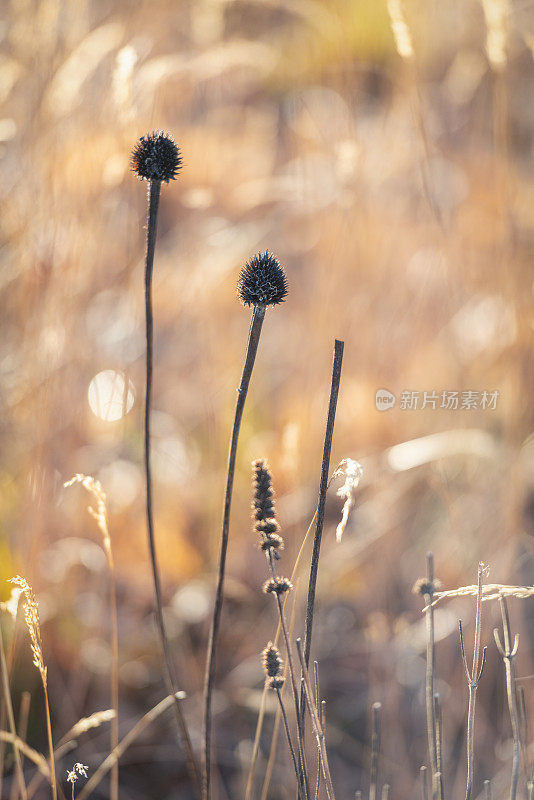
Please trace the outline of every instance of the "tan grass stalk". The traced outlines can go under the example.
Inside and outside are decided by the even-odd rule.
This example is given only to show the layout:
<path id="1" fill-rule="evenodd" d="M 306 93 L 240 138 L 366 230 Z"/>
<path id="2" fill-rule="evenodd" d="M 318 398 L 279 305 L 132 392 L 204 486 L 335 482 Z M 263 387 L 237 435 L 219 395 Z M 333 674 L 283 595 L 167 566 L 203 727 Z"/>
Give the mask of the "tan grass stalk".
<path id="1" fill-rule="evenodd" d="M 109 587 L 110 597 L 111 631 L 111 650 L 112 656 L 110 682 L 110 691 L 111 705 L 115 713 L 111 720 L 110 737 L 110 746 L 112 751 L 118 745 L 119 737 L 119 659 L 118 636 L 118 618 L 116 584 L 116 577 L 111 540 L 109 531 L 106 502 L 106 496 L 99 481 L 88 475 L 76 474 L 72 479 L 64 484 L 65 488 L 71 486 L 75 483 L 80 483 L 95 499 L 96 507 L 88 506 L 88 512 L 94 518 L 101 533 L 110 575 L 110 583 Z M 118 800 L 119 792 L 119 768 L 117 762 L 112 769 L 110 777 L 110 800 Z"/>
<path id="2" fill-rule="evenodd" d="M 30 709 L 31 695 L 29 691 L 23 691 L 21 698 L 21 702 L 19 711 L 18 732 L 18 739 L 25 742 L 27 733 L 29 710 Z M 19 793 L 19 789 L 16 781 L 13 781 L 11 787 L 10 800 L 17 800 Z M 21 770 L 23 772 L 23 754 L 20 754 Z"/>
<path id="3" fill-rule="evenodd" d="M 313 729 L 315 734 L 319 751 L 328 800 L 335 800 L 335 796 L 329 766 L 324 735 L 319 718 L 319 714 L 314 702 L 312 686 L 306 665 L 303 650 L 301 639 L 299 637 L 296 641 L 298 655 L 301 665 L 302 673 L 304 680 L 304 693 L 309 712 L 311 717 Z"/>
<path id="4" fill-rule="evenodd" d="M 502 617 L 503 631 L 503 644 L 501 642 L 498 630 L 494 628 L 494 636 L 497 647 L 504 662 L 506 677 L 507 696 L 513 737 L 513 759 L 511 780 L 509 796 L 510 800 L 516 799 L 521 753 L 520 730 L 516 688 L 516 676 L 514 660 L 517 653 L 519 642 L 519 637 L 517 633 L 512 641 L 508 611 L 505 598 L 499 597 L 499 603 Z"/>
<path id="5" fill-rule="evenodd" d="M 2 677 L 2 690 L 4 697 L 4 703 L 7 711 L 8 721 L 11 732 L 13 748 L 15 760 L 15 768 L 17 776 L 17 781 L 21 797 L 26 800 L 27 795 L 20 754 L 20 741 L 16 731 L 14 715 L 11 697 L 5 652 L 2 634 L 0 630 L 0 662 Z"/>
<path id="6" fill-rule="evenodd" d="M 33 591 L 25 579 L 18 575 L 9 581 L 20 587 L 25 597 L 24 615 L 30 638 L 33 657 L 33 663 L 38 670 L 40 675 L 44 693 L 46 726 L 49 750 L 51 791 L 53 800 L 57 800 L 57 786 L 56 782 L 54 752 L 49 702 L 47 686 L 47 668 L 44 662 L 37 600 Z"/>
<path id="7" fill-rule="evenodd" d="M 78 796 L 78 800 L 85 800 L 93 791 L 98 785 L 105 775 L 112 769 L 113 765 L 117 762 L 127 749 L 150 724 L 169 708 L 174 705 L 175 697 L 170 694 L 144 715 L 129 731 L 120 741 L 118 745 L 107 757 L 87 782 L 81 791 Z M 183 700 L 185 697 L 185 692 L 178 692 L 179 697 L 175 699 Z"/>
<path id="8" fill-rule="evenodd" d="M 482 675 L 486 658 L 486 647 L 483 648 L 481 658 L 480 653 L 482 610 L 483 578 L 487 571 L 487 567 L 480 561 L 478 568 L 477 598 L 476 603 L 474 645 L 472 668 L 469 671 L 465 650 L 461 619 L 459 623 L 461 653 L 469 690 L 467 732 L 467 768 L 466 791 L 466 800 L 470 800 L 472 791 L 474 758 L 474 729 L 476 696 L 478 685 Z"/>

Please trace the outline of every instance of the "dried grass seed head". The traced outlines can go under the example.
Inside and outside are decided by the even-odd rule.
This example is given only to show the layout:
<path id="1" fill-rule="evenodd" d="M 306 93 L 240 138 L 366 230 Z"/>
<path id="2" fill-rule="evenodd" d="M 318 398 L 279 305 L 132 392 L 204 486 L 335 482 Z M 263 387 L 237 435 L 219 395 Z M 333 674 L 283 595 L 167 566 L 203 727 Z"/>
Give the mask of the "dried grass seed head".
<path id="1" fill-rule="evenodd" d="M 179 149 L 170 135 L 160 131 L 140 137 L 131 154 L 131 168 L 141 180 L 157 180 L 165 182 L 176 179 L 177 174 L 182 164 L 182 157 Z"/>
<path id="2" fill-rule="evenodd" d="M 275 533 L 270 533 L 260 540 L 259 545 L 260 549 L 265 552 L 271 549 L 275 550 L 275 555 L 277 550 L 284 550 L 284 540 L 279 534 Z"/>
<path id="3" fill-rule="evenodd" d="M 281 304 L 286 298 L 288 291 L 287 278 L 278 258 L 267 250 L 263 253 L 260 252 L 249 259 L 241 271 L 237 285 L 237 294 L 243 305 L 264 306 Z"/>
<path id="4" fill-rule="evenodd" d="M 266 594 L 272 593 L 280 596 L 292 590 L 293 588 L 292 584 L 289 579 L 277 576 L 275 579 L 266 580 L 263 586 L 263 592 Z"/>
<path id="5" fill-rule="evenodd" d="M 40 672 L 43 683 L 46 684 L 47 678 L 47 669 L 44 663 L 38 607 L 37 601 L 34 592 L 25 579 L 18 575 L 8 581 L 20 587 L 25 597 L 24 614 L 26 625 L 28 629 L 31 641 L 31 648 L 33 656 L 33 663 Z"/>
<path id="6" fill-rule="evenodd" d="M 253 483 L 253 497 L 252 508 L 254 518 L 259 521 L 275 518 L 274 498 L 273 500 L 274 492 L 272 488 L 272 477 L 270 468 L 266 459 L 258 459 L 252 462 L 253 474 L 252 485 Z"/>
<path id="7" fill-rule="evenodd" d="M 262 654 L 262 664 L 267 677 L 270 678 L 277 678 L 283 673 L 283 662 L 278 649 L 272 642 L 269 641 Z"/>

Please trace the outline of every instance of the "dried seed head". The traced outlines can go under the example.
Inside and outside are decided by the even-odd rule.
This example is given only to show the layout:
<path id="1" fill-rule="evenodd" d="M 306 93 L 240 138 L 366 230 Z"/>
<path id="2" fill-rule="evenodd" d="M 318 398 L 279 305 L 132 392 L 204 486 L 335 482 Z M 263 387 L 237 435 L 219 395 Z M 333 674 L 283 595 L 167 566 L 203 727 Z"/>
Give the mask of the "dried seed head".
<path id="1" fill-rule="evenodd" d="M 267 677 L 272 678 L 277 678 L 282 674 L 283 668 L 283 662 L 278 649 L 272 642 L 268 642 L 268 643 L 262 654 L 262 664 Z"/>
<path id="2" fill-rule="evenodd" d="M 272 483 L 272 476 L 268 462 L 264 459 L 258 459 L 252 462 L 253 474 L 252 480 L 254 493 L 252 505 L 253 517 L 259 521 L 275 517 Z"/>
<path id="3" fill-rule="evenodd" d="M 244 305 L 263 306 L 281 304 L 284 300 L 288 291 L 287 280 L 283 269 L 278 259 L 267 250 L 263 254 L 260 252 L 252 257 L 245 265 L 241 271 L 238 281 L 237 288 L 238 297 Z"/>
<path id="4" fill-rule="evenodd" d="M 32 588 L 25 579 L 17 575 L 8 581 L 20 588 L 25 597 L 24 614 L 26 624 L 30 636 L 31 644 L 31 649 L 33 656 L 33 663 L 40 673 L 43 685 L 47 685 L 47 668 L 44 662 L 42 644 L 38 606 L 36 598 Z"/>
<path id="5" fill-rule="evenodd" d="M 433 583 L 429 582 L 427 578 L 419 578 L 415 583 L 412 588 L 412 593 L 419 594 L 423 596 L 427 595 L 431 595 L 438 591 L 442 588 L 442 583 L 438 579 L 434 579 Z"/>
<path id="6" fill-rule="evenodd" d="M 284 549 L 284 543 L 283 538 L 279 535 L 275 533 L 270 533 L 260 540 L 259 545 L 260 549 L 265 552 L 272 548 L 275 551 Z"/>
<path id="7" fill-rule="evenodd" d="M 171 136 L 160 131 L 140 137 L 131 154 L 131 167 L 141 180 L 157 180 L 167 182 L 175 179 L 182 163 L 181 153 Z"/>
<path id="8" fill-rule="evenodd" d="M 268 687 L 274 690 L 281 690 L 285 682 L 283 677 L 280 676 L 276 677 L 268 678 L 267 683 Z"/>
<path id="9" fill-rule="evenodd" d="M 276 579 L 270 579 L 265 582 L 263 586 L 263 592 L 267 594 L 272 593 L 278 595 L 282 595 L 287 592 L 291 591 L 293 587 L 290 581 L 286 578 L 278 577 L 277 575 Z"/>

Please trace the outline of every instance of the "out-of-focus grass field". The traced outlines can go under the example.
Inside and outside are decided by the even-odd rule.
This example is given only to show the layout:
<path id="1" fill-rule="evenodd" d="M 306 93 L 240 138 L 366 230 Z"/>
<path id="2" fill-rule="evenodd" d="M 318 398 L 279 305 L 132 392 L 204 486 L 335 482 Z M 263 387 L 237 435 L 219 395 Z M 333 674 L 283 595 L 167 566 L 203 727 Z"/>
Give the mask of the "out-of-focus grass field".
<path id="1" fill-rule="evenodd" d="M 228 573 L 216 694 L 217 799 L 243 797 L 263 679 L 259 655 L 276 623 L 272 601 L 258 590 L 267 574 L 250 529 L 250 461 L 265 456 L 272 466 L 285 545 L 281 569 L 288 574 L 316 505 L 334 337 L 346 342 L 331 469 L 347 455 L 365 467 L 357 504 L 341 544 L 334 541 L 342 503 L 330 489 L 321 563 L 314 646 L 328 712 L 328 741 L 333 777 L 340 798 L 368 788 L 369 704 L 378 699 L 384 708 L 381 780 L 391 782 L 394 800 L 413 798 L 426 752 L 422 599 L 410 593 L 431 548 L 445 588 L 474 583 L 479 559 L 489 564 L 492 583 L 533 584 L 534 493 L 532 304 L 534 240 L 534 10 L 529 2 L 461 0 L 405 2 L 396 21 L 397 44 L 385 0 L 289 0 L 235 1 L 6 0 L 0 30 L 1 300 L 0 596 L 9 597 L 8 577 L 20 572 L 33 585 L 39 600 L 54 734 L 57 740 L 82 716 L 109 707 L 109 616 L 106 561 L 84 489 L 62 487 L 75 472 L 97 476 L 106 491 L 119 590 L 121 734 L 163 696 L 145 529 L 142 437 L 144 374 L 143 248 L 146 189 L 129 170 L 129 152 L 140 135 L 160 128 L 172 132 L 183 152 L 184 166 L 177 182 L 163 186 L 154 279 L 155 359 L 153 434 L 156 527 L 174 655 L 182 676 L 196 746 L 200 743 L 201 689 L 223 495 L 227 444 L 250 316 L 234 296 L 238 269 L 258 249 L 274 250 L 286 267 L 291 291 L 285 305 L 268 311 L 242 428 L 233 505 Z M 443 703 L 446 796 L 462 797 L 467 687 L 458 648 L 457 619 L 462 616 L 471 653 L 474 603 L 470 598 L 443 603 L 436 614 L 438 687 Z M 511 752 L 503 666 L 492 640 L 499 607 L 486 603 L 482 639 L 490 648 L 477 706 L 475 791 L 493 777 L 496 797 L 506 794 Z M 121 795 L 125 799 L 190 797 L 176 759 L 173 720 L 165 716 L 152 726 L 121 760 Z M 20 618 L 11 681 L 16 715 L 23 690 L 32 691 L 27 742 L 46 753 L 41 690 Z M 517 666 L 531 711 L 534 707 L 532 600 L 510 601 L 513 628 L 521 633 Z M 60 778 L 76 759 L 94 771 L 110 749 L 108 727 L 80 737 L 78 748 L 57 763 Z M 499 392 L 495 408 L 440 409 L 442 391 Z M 270 798 L 294 797 L 289 760 L 281 742 Z M 274 702 L 267 717 L 257 770 L 258 799 L 268 751 Z M 396 408 L 380 413 L 374 403 L 379 387 L 396 393 Z M 401 392 L 420 391 L 418 410 L 403 410 Z M 118 372 L 111 404 L 106 382 L 94 377 L 106 370 Z M 130 383 L 132 410 L 122 416 L 123 373 Z M 299 624 L 308 571 L 303 568 L 297 595 Z M 439 393 L 437 406 L 420 409 L 423 391 Z M 12 642 L 13 622 L 1 616 L 7 646 Z M 3 792 L 9 797 L 11 770 L 8 748 Z M 107 778 L 92 796 L 107 797 Z"/>

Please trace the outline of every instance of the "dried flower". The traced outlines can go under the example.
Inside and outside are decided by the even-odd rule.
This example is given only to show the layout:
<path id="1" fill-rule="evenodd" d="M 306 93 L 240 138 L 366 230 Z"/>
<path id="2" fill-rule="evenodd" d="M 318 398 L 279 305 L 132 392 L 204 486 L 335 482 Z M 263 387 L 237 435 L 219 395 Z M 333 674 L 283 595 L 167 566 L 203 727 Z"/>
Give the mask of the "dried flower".
<path id="1" fill-rule="evenodd" d="M 272 678 L 277 678 L 282 674 L 283 668 L 283 662 L 278 649 L 272 642 L 268 642 L 268 643 L 262 654 L 262 664 L 267 677 Z"/>
<path id="2" fill-rule="evenodd" d="M 238 281 L 237 288 L 238 297 L 244 305 L 263 306 L 281 304 L 284 300 L 288 291 L 287 279 L 278 258 L 267 250 L 263 254 L 260 252 L 252 257 L 245 265 L 241 271 Z"/>
<path id="3" fill-rule="evenodd" d="M 166 182 L 175 179 L 182 163 L 181 153 L 171 136 L 160 131 L 140 137 L 131 154 L 131 167 L 141 180 L 156 180 Z"/>
<path id="4" fill-rule="evenodd" d="M 76 762 L 71 770 L 67 770 L 67 781 L 73 784 L 77 781 L 79 776 L 88 777 L 87 772 L 89 767 L 78 762 Z"/>
<path id="5" fill-rule="evenodd" d="M 343 475 L 345 476 L 345 483 L 337 490 L 337 495 L 345 500 L 342 512 L 342 518 L 336 529 L 336 539 L 340 543 L 349 518 L 350 511 L 355 503 L 355 492 L 363 473 L 362 466 L 352 458 L 348 458 L 341 461 L 333 475 L 332 478 Z"/>
<path id="6" fill-rule="evenodd" d="M 292 583 L 286 578 L 282 578 L 277 576 L 275 579 L 270 579 L 265 582 L 263 586 L 263 592 L 267 594 L 272 593 L 280 596 L 287 592 L 291 591 L 293 588 Z"/>

